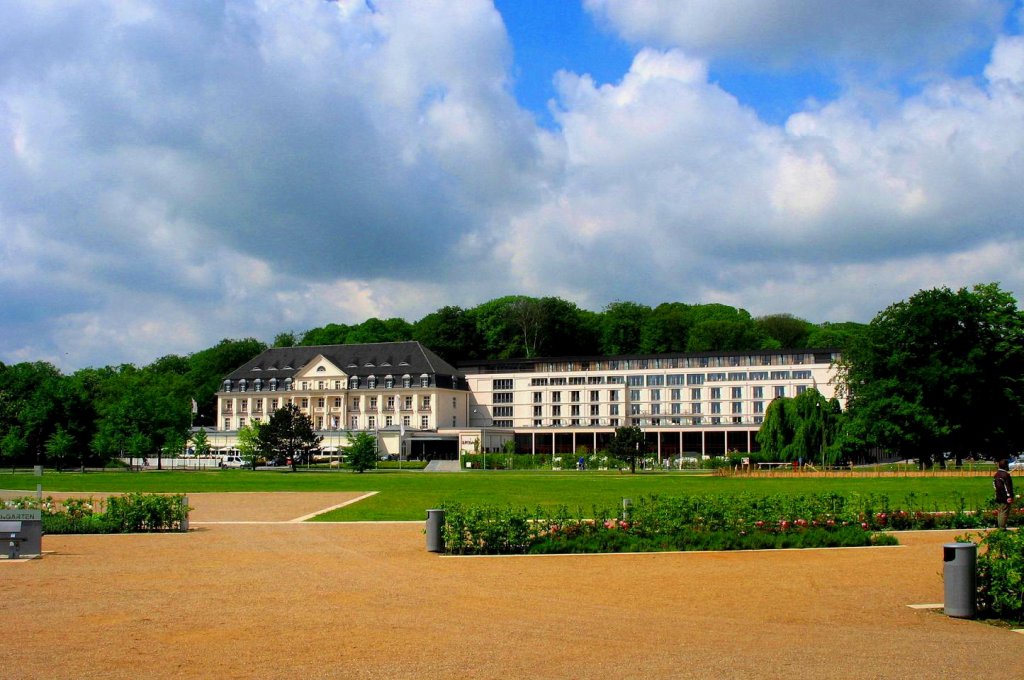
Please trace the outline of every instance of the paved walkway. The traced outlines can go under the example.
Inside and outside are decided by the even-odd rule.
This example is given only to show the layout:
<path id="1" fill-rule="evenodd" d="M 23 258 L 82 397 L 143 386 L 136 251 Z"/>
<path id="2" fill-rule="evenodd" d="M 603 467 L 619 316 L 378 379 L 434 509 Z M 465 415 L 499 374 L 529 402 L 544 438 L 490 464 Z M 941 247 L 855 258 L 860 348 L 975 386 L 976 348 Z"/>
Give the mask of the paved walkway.
<path id="1" fill-rule="evenodd" d="M 2 662 L 26 678 L 252 677 L 369 678 L 786 678 L 1011 678 L 1024 673 L 1024 635 L 907 606 L 942 601 L 942 545 L 958 532 L 901 534 L 904 546 L 892 548 L 761 552 L 480 558 L 443 557 L 428 553 L 420 524 L 201 524 L 188 534 L 44 537 L 45 558 L 0 566 L 0 602 L 13 634 L 5 636 Z M 237 503 L 293 503 L 292 494 L 224 494 Z"/>

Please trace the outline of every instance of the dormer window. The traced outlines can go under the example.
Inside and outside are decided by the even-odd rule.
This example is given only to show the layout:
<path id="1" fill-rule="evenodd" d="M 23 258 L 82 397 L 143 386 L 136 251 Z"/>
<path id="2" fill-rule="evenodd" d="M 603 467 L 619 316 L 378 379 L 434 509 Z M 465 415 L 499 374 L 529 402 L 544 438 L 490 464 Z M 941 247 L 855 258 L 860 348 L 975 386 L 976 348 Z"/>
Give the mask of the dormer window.
<path id="1" fill-rule="evenodd" d="M 326 370 L 325 366 L 322 365 L 317 367 L 316 372 L 325 372 Z"/>
<path id="2" fill-rule="evenodd" d="M 368 378 L 368 388 L 370 389 L 374 389 L 376 388 L 377 380 L 375 376 L 376 375 L 370 375 Z"/>
<path id="3" fill-rule="evenodd" d="M 349 379 L 349 389 L 359 389 L 360 378 L 357 376 L 351 376 Z"/>
<path id="4" fill-rule="evenodd" d="M 403 388 L 411 388 L 412 379 L 409 374 L 405 374 L 402 378 Z"/>
<path id="5" fill-rule="evenodd" d="M 429 387 L 429 376 L 426 374 L 422 374 L 420 377 L 420 385 L 424 388 Z"/>
<path id="6" fill-rule="evenodd" d="M 394 380 L 393 376 L 389 374 L 389 375 L 385 376 L 385 389 L 392 389 L 394 385 Z"/>
<path id="7" fill-rule="evenodd" d="M 254 388 L 256 392 L 262 391 L 262 381 L 259 377 L 254 380 Z"/>
<path id="8" fill-rule="evenodd" d="M 230 379 L 226 379 L 224 382 L 223 389 L 226 393 L 231 391 L 231 383 Z"/>
<path id="9" fill-rule="evenodd" d="M 291 391 L 292 387 L 292 379 L 293 378 L 289 377 L 285 379 L 285 383 L 284 387 L 285 391 Z"/>
<path id="10" fill-rule="evenodd" d="M 239 380 L 239 390 L 244 393 L 247 389 L 247 384 L 246 379 L 243 378 Z"/>
<path id="11" fill-rule="evenodd" d="M 278 381 L 279 380 L 275 377 L 270 379 L 270 390 L 273 391 L 277 391 Z"/>

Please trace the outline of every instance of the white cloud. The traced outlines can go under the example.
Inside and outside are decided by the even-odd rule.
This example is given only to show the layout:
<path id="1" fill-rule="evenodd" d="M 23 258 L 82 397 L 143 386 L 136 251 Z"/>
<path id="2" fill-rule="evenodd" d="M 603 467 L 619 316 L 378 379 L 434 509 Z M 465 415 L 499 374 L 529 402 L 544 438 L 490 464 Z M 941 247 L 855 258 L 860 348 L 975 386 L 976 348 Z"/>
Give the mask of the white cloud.
<path id="1" fill-rule="evenodd" d="M 675 47 L 709 58 L 738 58 L 752 61 L 753 67 L 805 67 L 813 60 L 839 60 L 904 66 L 909 62 L 936 64 L 983 44 L 995 34 L 1006 8 L 994 0 L 864 0 L 823 4 L 817 0 L 783 0 L 779 2 L 747 0 L 583 0 L 589 12 L 628 40 L 642 44 Z"/>
<path id="2" fill-rule="evenodd" d="M 199 350 L 224 337 L 261 337 L 335 322 L 356 323 L 370 316 L 416 318 L 449 303 L 469 306 L 509 293 L 562 296 L 594 310 L 612 300 L 726 302 L 760 313 L 787 311 L 815 320 L 867 320 L 881 308 L 922 288 L 999 280 L 1010 290 L 1024 290 L 1017 264 L 1024 249 L 1024 200 L 1018 186 L 1024 171 L 1024 48 L 1018 35 L 993 38 L 991 60 L 978 82 L 936 74 L 909 99 L 864 85 L 794 114 L 782 126 L 766 123 L 713 79 L 711 61 L 744 41 L 782 61 L 792 56 L 782 40 L 837 59 L 893 32 L 887 26 L 908 10 L 877 7 L 876 16 L 840 8 L 849 33 L 833 51 L 812 29 L 835 37 L 838 19 L 790 2 L 774 20 L 756 2 L 743 17 L 722 10 L 716 24 L 703 3 L 681 4 L 684 26 L 659 3 L 600 2 L 588 5 L 631 38 L 683 45 L 684 49 L 639 48 L 630 70 L 616 83 L 599 83 L 585 73 L 558 73 L 554 130 L 539 129 L 509 94 L 510 47 L 499 16 L 489 2 L 243 2 L 223 6 L 112 2 L 14 3 L 0 33 L 0 308 L 0 360 L 50 359 L 66 367 L 134 361 Z M 952 30 L 970 44 L 991 25 L 989 4 L 942 3 L 907 27 L 908 36 L 929 43 L 909 58 L 894 48 L 883 55 L 890 62 L 949 54 L 931 44 Z"/>

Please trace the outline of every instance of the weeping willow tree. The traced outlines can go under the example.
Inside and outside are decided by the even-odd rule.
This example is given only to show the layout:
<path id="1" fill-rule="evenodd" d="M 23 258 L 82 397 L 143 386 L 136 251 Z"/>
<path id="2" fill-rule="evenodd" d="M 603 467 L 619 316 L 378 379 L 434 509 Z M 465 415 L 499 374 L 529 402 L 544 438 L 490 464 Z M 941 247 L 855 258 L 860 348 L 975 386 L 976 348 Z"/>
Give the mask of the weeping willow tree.
<path id="1" fill-rule="evenodd" d="M 766 411 L 764 420 L 757 436 L 763 455 L 781 461 L 802 460 L 808 462 L 820 462 L 825 465 L 833 465 L 840 455 L 840 448 L 837 442 L 837 435 L 842 412 L 837 399 L 827 400 L 815 389 L 809 389 L 794 398 L 781 397 L 773 400 Z"/>

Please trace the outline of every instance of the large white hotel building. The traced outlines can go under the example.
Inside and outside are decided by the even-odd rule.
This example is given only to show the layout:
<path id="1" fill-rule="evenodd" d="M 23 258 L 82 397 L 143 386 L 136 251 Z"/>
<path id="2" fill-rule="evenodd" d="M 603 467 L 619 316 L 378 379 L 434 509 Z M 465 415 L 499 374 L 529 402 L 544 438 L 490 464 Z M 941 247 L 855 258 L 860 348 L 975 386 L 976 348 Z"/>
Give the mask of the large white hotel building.
<path id="1" fill-rule="evenodd" d="M 346 446 L 350 431 L 374 431 L 381 452 L 416 458 L 452 458 L 477 450 L 496 451 L 512 440 L 518 453 L 572 454 L 582 449 L 602 451 L 618 426 L 637 425 L 645 432 L 649 449 L 660 459 L 757 451 L 756 435 L 769 402 L 778 397 L 794 397 L 813 386 L 827 398 L 834 397 L 835 350 L 774 350 L 593 357 L 542 358 L 459 362 L 454 367 L 417 342 L 271 348 L 227 376 L 217 397 L 218 424 L 209 437 L 214 446 L 231 449 L 236 443 L 237 430 L 249 420 L 266 418 L 277 408 L 291 402 L 310 417 L 328 452 Z"/>

